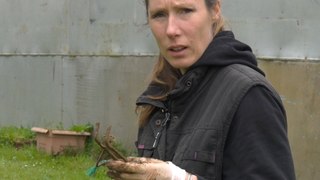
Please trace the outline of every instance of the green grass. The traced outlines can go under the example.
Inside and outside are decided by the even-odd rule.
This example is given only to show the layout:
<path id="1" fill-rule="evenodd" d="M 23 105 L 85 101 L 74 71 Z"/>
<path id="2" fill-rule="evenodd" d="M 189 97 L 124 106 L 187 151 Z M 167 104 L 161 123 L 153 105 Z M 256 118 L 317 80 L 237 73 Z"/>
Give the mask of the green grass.
<path id="1" fill-rule="evenodd" d="M 89 177 L 86 175 L 86 171 L 95 164 L 95 159 L 88 155 L 84 153 L 71 156 L 64 155 L 58 156 L 53 156 L 37 151 L 35 146 L 27 146 L 20 149 L 17 149 L 12 146 L 0 146 L 0 179 L 6 179 L 10 180 L 21 179 L 32 179 L 36 180 L 57 179 L 81 179 L 108 179 L 106 176 L 106 168 L 102 167 L 99 167 L 94 177 Z"/>
<path id="2" fill-rule="evenodd" d="M 35 145 L 26 145 L 17 149 L 14 142 L 22 142 L 34 139 L 34 134 L 29 128 L 1 127 L 0 130 L 0 179 L 9 180 L 23 179 L 40 180 L 64 180 L 75 179 L 79 180 L 102 179 L 108 179 L 106 175 L 107 169 L 103 166 L 98 168 L 96 174 L 92 177 L 86 176 L 86 171 L 91 167 L 95 165 L 97 156 L 98 156 L 99 152 L 97 145 L 90 145 L 90 149 L 87 148 L 84 152 L 73 154 L 69 154 L 53 156 L 37 150 Z"/>

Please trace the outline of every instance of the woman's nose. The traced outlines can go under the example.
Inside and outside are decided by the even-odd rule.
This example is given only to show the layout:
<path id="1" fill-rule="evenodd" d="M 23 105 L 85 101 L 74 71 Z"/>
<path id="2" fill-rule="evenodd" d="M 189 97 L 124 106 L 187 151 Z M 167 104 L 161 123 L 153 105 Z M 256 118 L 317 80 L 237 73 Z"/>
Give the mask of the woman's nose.
<path id="1" fill-rule="evenodd" d="M 175 17 L 171 15 L 171 16 L 168 17 L 167 27 L 166 32 L 168 36 L 168 37 L 173 38 L 180 35 L 180 31 L 179 27 L 177 23 L 176 17 Z"/>

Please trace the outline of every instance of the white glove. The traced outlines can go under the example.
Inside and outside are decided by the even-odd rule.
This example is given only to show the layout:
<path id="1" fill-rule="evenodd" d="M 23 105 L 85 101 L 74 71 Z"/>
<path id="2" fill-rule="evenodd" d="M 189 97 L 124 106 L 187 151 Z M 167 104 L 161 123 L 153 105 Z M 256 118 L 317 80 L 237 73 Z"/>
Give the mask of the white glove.
<path id="1" fill-rule="evenodd" d="M 120 161 L 111 161 L 106 164 L 109 169 L 108 174 L 111 178 L 125 180 L 181 180 L 185 180 L 189 174 L 184 170 L 178 167 L 171 162 L 166 162 L 159 160 L 150 158 L 130 157 L 127 158 L 128 162 Z"/>

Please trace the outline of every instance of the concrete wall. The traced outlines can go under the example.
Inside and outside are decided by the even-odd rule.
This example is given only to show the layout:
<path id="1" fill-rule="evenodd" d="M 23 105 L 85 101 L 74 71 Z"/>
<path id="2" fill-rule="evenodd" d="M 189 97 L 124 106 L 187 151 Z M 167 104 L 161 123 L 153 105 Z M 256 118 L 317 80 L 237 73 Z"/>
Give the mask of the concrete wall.
<path id="1" fill-rule="evenodd" d="M 278 60 L 274 60 L 260 60 L 259 63 L 260 67 L 266 72 L 267 78 L 274 86 L 278 91 L 284 103 L 287 112 L 288 124 L 288 132 L 294 159 L 296 170 L 297 180 L 317 180 L 320 176 L 320 110 L 320 62 L 318 61 L 313 62 L 307 61 L 290 61 Z"/>

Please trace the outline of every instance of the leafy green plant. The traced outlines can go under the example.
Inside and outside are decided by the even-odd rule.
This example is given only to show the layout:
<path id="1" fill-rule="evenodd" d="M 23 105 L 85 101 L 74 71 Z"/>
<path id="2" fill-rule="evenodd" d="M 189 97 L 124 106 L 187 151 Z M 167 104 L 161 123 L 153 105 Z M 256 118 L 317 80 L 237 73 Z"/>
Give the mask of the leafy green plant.
<path id="1" fill-rule="evenodd" d="M 28 128 L 20 127 L 9 126 L 7 127 L 1 127 L 0 130 L 0 145 L 13 145 L 16 143 L 21 143 L 33 141 L 35 137 L 35 133 L 30 130 L 32 129 Z"/>
<path id="2" fill-rule="evenodd" d="M 81 124 L 73 125 L 69 130 L 77 132 L 87 132 L 91 133 L 92 132 L 94 127 L 93 126 L 91 123 L 86 123 L 88 124 Z"/>

